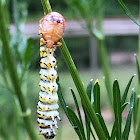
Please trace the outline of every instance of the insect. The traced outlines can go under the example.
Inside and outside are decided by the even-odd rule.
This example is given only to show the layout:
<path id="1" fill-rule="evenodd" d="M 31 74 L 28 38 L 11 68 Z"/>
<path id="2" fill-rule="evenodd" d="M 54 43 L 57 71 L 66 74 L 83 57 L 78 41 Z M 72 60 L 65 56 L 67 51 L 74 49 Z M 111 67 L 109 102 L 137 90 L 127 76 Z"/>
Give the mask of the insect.
<path id="1" fill-rule="evenodd" d="M 43 136 L 47 139 L 51 139 L 55 137 L 56 136 L 55 129 L 53 128 L 58 128 L 57 123 L 57 119 L 60 120 L 59 113 L 57 110 L 59 107 L 58 103 L 57 105 L 58 100 L 57 89 L 58 91 L 58 86 L 56 82 L 57 76 L 57 72 L 55 69 L 56 64 L 56 60 L 54 56 L 54 53 L 57 47 L 62 45 L 59 41 L 62 37 L 62 35 L 64 31 L 65 25 L 65 21 L 62 15 L 56 12 L 52 12 L 44 16 L 40 21 L 39 29 L 40 41 L 40 58 L 41 56 L 40 65 L 41 69 L 39 75 L 40 73 L 40 80 L 39 87 L 40 85 L 39 101 L 37 105 L 37 111 L 38 117 L 37 121 L 39 125 L 40 134 L 45 135 Z"/>

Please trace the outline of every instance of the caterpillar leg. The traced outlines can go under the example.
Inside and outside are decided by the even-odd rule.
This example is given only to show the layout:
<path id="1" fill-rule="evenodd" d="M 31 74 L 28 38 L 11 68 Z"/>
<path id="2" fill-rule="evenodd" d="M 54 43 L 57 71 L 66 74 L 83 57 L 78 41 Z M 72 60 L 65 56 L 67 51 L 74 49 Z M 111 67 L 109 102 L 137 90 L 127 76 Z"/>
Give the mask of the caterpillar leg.
<path id="1" fill-rule="evenodd" d="M 54 47 L 58 47 L 62 45 L 62 43 L 60 42 L 56 42 L 58 43 L 52 46 Z"/>
<path id="2" fill-rule="evenodd" d="M 39 22 L 41 25 L 43 21 L 45 17 L 45 16 L 39 21 Z M 45 15 L 45 12 L 44 13 Z"/>

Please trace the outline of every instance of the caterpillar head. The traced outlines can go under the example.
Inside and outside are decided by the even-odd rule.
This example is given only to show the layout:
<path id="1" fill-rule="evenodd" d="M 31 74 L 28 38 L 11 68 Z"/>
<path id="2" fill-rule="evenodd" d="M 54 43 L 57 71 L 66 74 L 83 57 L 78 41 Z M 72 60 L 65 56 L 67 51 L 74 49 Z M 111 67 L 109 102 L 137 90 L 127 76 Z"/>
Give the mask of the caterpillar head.
<path id="1" fill-rule="evenodd" d="M 56 12 L 50 12 L 52 13 L 48 13 L 44 18 L 43 22 L 45 23 L 45 21 L 46 21 L 53 25 L 62 25 L 63 26 L 63 30 L 64 29 L 66 25 L 65 24 L 65 19 L 64 18 L 60 13 Z M 45 25 L 43 24 L 42 24 L 43 26 Z"/>
<path id="2" fill-rule="evenodd" d="M 48 45 L 47 44 L 48 48 L 51 48 L 51 44 L 52 46 L 54 42 L 58 42 L 62 37 L 64 31 L 65 25 L 65 21 L 63 17 L 60 13 L 56 12 L 52 12 L 43 17 L 40 21 L 40 33 L 41 33 L 44 40 L 47 41 Z"/>

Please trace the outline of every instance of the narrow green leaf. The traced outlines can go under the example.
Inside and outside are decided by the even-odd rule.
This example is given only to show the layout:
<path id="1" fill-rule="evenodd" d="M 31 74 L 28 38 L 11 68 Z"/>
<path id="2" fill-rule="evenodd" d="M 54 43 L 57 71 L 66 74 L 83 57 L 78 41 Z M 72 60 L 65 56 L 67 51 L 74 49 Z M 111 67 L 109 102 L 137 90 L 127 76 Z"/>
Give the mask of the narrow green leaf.
<path id="1" fill-rule="evenodd" d="M 140 26 L 140 23 L 135 19 L 131 13 L 122 0 L 118 0 L 119 3 L 125 12 L 131 20 L 139 26 Z"/>
<path id="2" fill-rule="evenodd" d="M 90 140 L 90 132 L 92 135 L 94 139 L 95 137 L 92 131 L 90 123 L 90 119 L 88 114 L 86 110 L 84 109 L 84 105 L 83 108 L 85 116 L 85 120 L 86 128 L 87 136 L 87 140 Z"/>
<path id="3" fill-rule="evenodd" d="M 133 87 L 130 100 L 130 109 L 133 109 L 134 105 L 134 96 L 135 98 L 134 94 L 135 96 L 135 91 Z"/>
<path id="4" fill-rule="evenodd" d="M 99 48 L 98 52 L 99 51 L 101 61 L 103 70 L 105 77 L 104 78 L 105 86 L 106 88 L 109 101 L 111 107 L 113 108 L 112 97 L 113 99 L 112 95 L 113 95 L 111 83 L 110 71 L 109 66 L 109 62 L 106 50 L 103 42 L 105 41 L 99 41 L 99 42 L 98 46 L 99 44 L 98 50 Z"/>
<path id="5" fill-rule="evenodd" d="M 68 112 L 68 106 L 67 108 L 66 103 L 63 97 L 61 90 L 60 84 L 58 83 L 59 79 L 58 77 L 57 81 L 58 87 L 58 91 L 57 91 L 59 99 L 59 100 L 64 111 L 67 116 L 67 117 L 69 120 L 72 126 L 74 126 L 74 128 L 76 132 L 80 139 L 81 137 L 81 133 L 78 131 L 76 130 L 79 129 L 79 126 L 77 129 L 78 124 L 77 126 L 74 121 L 71 117 L 70 115 L 72 114 Z M 81 127 L 80 131 L 82 132 L 82 140 L 85 140 L 85 136 L 84 129 L 82 125 L 83 125 L 82 122 L 78 120 L 81 124 L 80 123 L 80 129 Z"/>
<path id="6" fill-rule="evenodd" d="M 27 40 L 27 44 L 24 57 L 25 64 L 28 64 L 31 54 L 32 40 L 32 38 L 30 38 Z"/>
<path id="7" fill-rule="evenodd" d="M 111 134 L 111 136 L 110 140 L 115 140 L 116 132 L 116 122 L 114 122 Z M 129 103 L 130 102 L 128 102 L 124 103 L 121 107 L 121 114 L 125 108 Z"/>
<path id="8" fill-rule="evenodd" d="M 96 140 L 96 139 L 92 130 L 90 126 L 90 131 L 92 136 L 94 140 Z"/>
<path id="9" fill-rule="evenodd" d="M 92 84 L 93 80 L 92 78 L 88 84 L 87 88 L 86 89 L 87 94 L 90 100 L 91 100 L 92 88 Z"/>
<path id="10" fill-rule="evenodd" d="M 110 140 L 115 140 L 116 134 L 116 122 L 114 122 L 111 134 L 111 136 Z"/>
<path id="11" fill-rule="evenodd" d="M 124 92 L 123 97 L 122 95 L 121 105 L 123 105 L 127 97 L 128 92 L 133 79 L 135 75 L 133 75 L 130 79 L 128 83 Z"/>
<path id="12" fill-rule="evenodd" d="M 81 123 L 77 117 L 74 112 L 71 108 L 67 107 L 67 110 L 71 120 L 73 124 L 73 126 L 76 132 L 79 137 L 80 140 L 86 140 L 85 137 L 84 133 L 83 135 L 83 130 L 81 126 Z"/>
<path id="13" fill-rule="evenodd" d="M 135 53 L 137 67 L 137 72 L 138 78 L 138 82 L 140 85 L 140 65 L 137 58 L 136 54 Z"/>
<path id="14" fill-rule="evenodd" d="M 128 102 L 124 103 L 121 107 L 121 114 L 123 112 L 125 108 L 129 103 L 130 102 Z"/>
<path id="15" fill-rule="evenodd" d="M 140 136 L 140 121 L 139 119 L 137 130 L 135 136 L 135 140 L 139 140 Z"/>
<path id="16" fill-rule="evenodd" d="M 0 136 L 5 140 L 9 140 L 9 135 L 5 129 L 2 129 L 5 127 L 1 127 L 3 128 L 0 128 L 0 133 L 1 131 Z"/>
<path id="17" fill-rule="evenodd" d="M 13 46 L 12 45 L 12 50 L 14 55 L 18 61 L 18 62 L 22 63 L 23 62 L 22 57 L 22 55 L 19 50 L 17 40 Z"/>
<path id="18" fill-rule="evenodd" d="M 75 94 L 73 90 L 70 88 L 72 94 L 76 107 L 79 118 L 82 124 L 82 119 L 79 107 L 77 99 Z"/>
<path id="19" fill-rule="evenodd" d="M 2 46 L 1 50 L 2 50 L 1 54 L 1 58 L 0 61 L 2 66 L 2 70 L 3 72 L 6 71 L 7 67 L 7 64 L 5 60 L 7 56 L 4 48 Z"/>
<path id="20" fill-rule="evenodd" d="M 83 111 L 85 112 L 85 117 L 86 125 L 87 136 L 87 140 L 90 140 L 90 132 L 92 131 L 90 125 L 90 120 L 87 113 L 86 112 L 87 111 Z"/>
<path id="21" fill-rule="evenodd" d="M 136 128 L 136 120 L 138 124 L 139 122 L 136 134 L 136 138 L 137 140 L 140 136 L 139 132 L 137 131 L 140 131 L 140 119 L 137 120 L 137 118 L 140 118 L 140 113 L 139 108 L 140 110 L 140 104 L 138 103 L 137 107 L 135 103 L 134 108 L 134 110 L 136 114 L 134 114 L 134 118 L 135 120 L 134 125 Z M 137 58 L 137 56 L 135 53 L 136 60 L 137 70 L 138 84 L 138 92 L 137 90 L 138 94 L 138 100 L 139 102 L 140 94 L 140 64 Z"/>
<path id="22" fill-rule="evenodd" d="M 113 98 L 114 110 L 115 118 L 116 126 L 115 124 L 116 130 L 116 139 L 119 140 L 121 139 L 121 124 L 122 120 L 121 107 L 121 101 L 120 90 L 119 85 L 117 80 L 115 80 L 113 86 Z"/>
<path id="23" fill-rule="evenodd" d="M 105 133 L 107 138 L 110 139 L 109 132 L 106 125 L 104 120 L 101 114 L 97 113 L 96 114 L 97 116 L 103 129 Z"/>
<path id="24" fill-rule="evenodd" d="M 81 128 L 83 132 L 84 138 L 85 136 L 85 135 L 83 123 L 80 111 L 77 99 L 75 94 L 73 90 L 71 89 L 70 89 L 75 103 L 78 114 L 80 122 L 81 122 Z"/>
<path id="25" fill-rule="evenodd" d="M 72 126 L 73 126 L 73 124 L 71 120 L 67 111 L 67 107 L 65 106 L 67 106 L 63 96 L 61 90 L 60 84 L 58 82 L 59 78 L 57 78 L 58 90 L 59 91 L 57 91 L 60 103 L 66 115 Z"/>
<path id="26" fill-rule="evenodd" d="M 100 103 L 100 88 L 98 80 L 96 80 L 93 90 L 94 98 L 94 106 L 95 112 L 101 114 Z"/>
<path id="27" fill-rule="evenodd" d="M 135 133 L 138 120 L 137 121 L 138 115 L 138 109 L 139 101 L 140 97 L 139 97 L 135 94 L 134 93 L 135 98 L 134 96 L 134 101 L 133 114 L 133 121 L 134 129 L 134 133 Z"/>
<path id="28" fill-rule="evenodd" d="M 90 125 L 90 119 L 85 109 L 84 108 L 83 106 L 84 111 L 85 115 L 85 118 L 86 127 L 87 135 L 87 140 L 90 140 L 90 132 L 92 131 Z M 92 78 L 88 84 L 87 89 L 86 87 L 86 92 L 90 101 L 91 101 L 92 87 L 92 83 L 93 79 Z"/>
<path id="29" fill-rule="evenodd" d="M 129 111 L 126 122 L 125 127 L 123 132 L 122 137 L 124 140 L 128 140 L 129 135 L 131 126 L 131 120 L 133 111 L 134 103 L 134 96 L 135 92 L 133 88 L 132 91 L 132 92 L 130 100 L 130 106 Z"/>

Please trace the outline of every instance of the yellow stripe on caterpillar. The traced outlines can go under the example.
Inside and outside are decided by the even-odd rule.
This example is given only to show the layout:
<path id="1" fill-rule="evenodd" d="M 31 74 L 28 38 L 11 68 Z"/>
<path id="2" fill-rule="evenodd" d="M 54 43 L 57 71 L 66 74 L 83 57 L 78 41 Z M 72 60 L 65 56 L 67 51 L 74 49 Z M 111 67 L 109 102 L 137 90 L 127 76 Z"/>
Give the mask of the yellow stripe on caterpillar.
<path id="1" fill-rule="evenodd" d="M 44 52 L 42 51 L 40 51 L 40 56 L 43 57 Z"/>
<path id="2" fill-rule="evenodd" d="M 46 108 L 42 108 L 38 105 L 37 104 L 37 109 L 41 111 L 44 111 L 45 109 Z"/>
<path id="3" fill-rule="evenodd" d="M 40 42 L 40 46 L 45 45 L 41 42 Z"/>
<path id="4" fill-rule="evenodd" d="M 52 63 L 48 63 L 47 65 L 50 69 L 52 67 L 51 64 Z"/>
<path id="5" fill-rule="evenodd" d="M 45 49 L 46 48 L 41 46 L 40 49 L 40 57 L 47 57 L 48 55 Z"/>
<path id="6" fill-rule="evenodd" d="M 52 67 L 51 63 L 47 63 L 47 64 L 43 62 L 40 62 L 40 67 L 43 68 L 49 69 L 52 68 Z"/>
<path id="7" fill-rule="evenodd" d="M 39 99 L 43 101 L 46 99 L 44 98 L 40 96 L 39 95 Z"/>
<path id="8" fill-rule="evenodd" d="M 37 106 L 38 110 L 40 108 L 38 104 Z"/>
<path id="9" fill-rule="evenodd" d="M 55 69 L 54 71 L 53 67 L 51 70 L 49 69 L 50 70 L 46 69 L 41 69 L 40 72 L 40 79 L 44 81 L 50 82 L 54 82 L 57 78 L 57 73 Z"/>
<path id="10" fill-rule="evenodd" d="M 40 37 L 43 37 L 43 35 L 44 34 L 40 33 Z"/>
<path id="11" fill-rule="evenodd" d="M 41 111 L 51 111 L 56 110 L 60 107 L 59 106 L 57 103 L 51 104 L 45 104 L 42 102 L 38 102 L 38 110 Z"/>
<path id="12" fill-rule="evenodd" d="M 46 51 L 47 53 L 51 53 L 50 52 L 47 48 Z"/>
<path id="13" fill-rule="evenodd" d="M 48 75 L 47 76 L 47 77 L 50 81 L 50 76 Z"/>
<path id="14" fill-rule="evenodd" d="M 48 94 L 48 95 L 44 92 L 40 91 L 39 96 L 40 94 L 39 100 L 45 104 L 52 104 L 57 103 L 58 99 L 57 93 L 52 94 Z"/>
<path id="15" fill-rule="evenodd" d="M 45 102 L 45 98 L 44 98 L 40 96 L 39 95 L 39 99 L 41 102 Z"/>
<path id="16" fill-rule="evenodd" d="M 45 76 L 42 74 L 40 74 L 40 79 L 44 81 L 48 81 L 49 83 L 50 79 L 47 78 L 47 76 Z"/>
<path id="17" fill-rule="evenodd" d="M 50 90 L 50 88 L 49 87 L 45 87 L 46 91 L 46 92 Z"/>
<path id="18" fill-rule="evenodd" d="M 43 90 L 45 93 L 45 88 L 43 86 L 39 85 L 42 92 Z"/>
<path id="19" fill-rule="evenodd" d="M 43 126 L 43 124 L 41 123 L 39 123 L 39 126 Z"/>
<path id="20" fill-rule="evenodd" d="M 42 108 L 40 109 L 43 111 L 46 109 Z"/>
<path id="21" fill-rule="evenodd" d="M 41 132 L 39 133 L 42 135 L 45 133 Z"/>
<path id="22" fill-rule="evenodd" d="M 42 61 L 40 64 L 41 69 L 42 67 L 43 69 L 46 65 L 44 67 L 44 63 Z"/>

